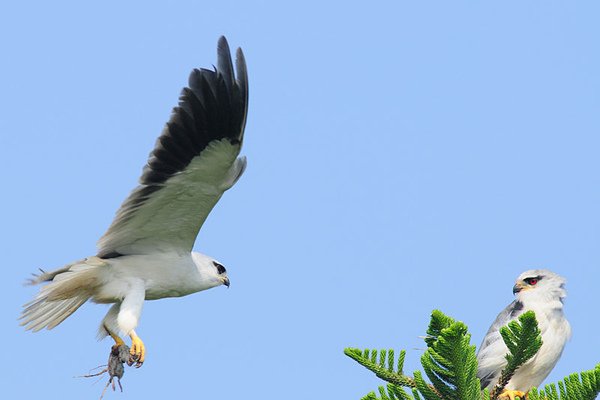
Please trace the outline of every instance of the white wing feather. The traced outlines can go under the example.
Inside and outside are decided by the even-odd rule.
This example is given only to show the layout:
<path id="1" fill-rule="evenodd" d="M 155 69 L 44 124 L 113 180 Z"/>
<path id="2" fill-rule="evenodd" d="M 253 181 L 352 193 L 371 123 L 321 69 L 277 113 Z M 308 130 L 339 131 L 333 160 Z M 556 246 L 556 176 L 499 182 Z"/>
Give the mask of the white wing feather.
<path id="1" fill-rule="evenodd" d="M 236 63 L 237 79 L 234 75 L 229 48 L 225 39 L 221 38 L 218 48 L 218 67 L 215 71 L 207 70 L 194 70 L 190 76 L 189 87 L 183 90 L 179 105 L 174 110 L 170 120 L 159 138 L 140 179 L 140 184 L 123 203 L 109 229 L 98 243 L 98 257 L 107 258 L 136 254 L 148 254 L 167 251 L 182 253 L 191 251 L 199 230 L 210 212 L 225 191 L 233 185 L 245 170 L 246 158 L 237 158 L 241 148 L 246 119 L 248 90 L 246 66 L 242 52 L 238 48 Z"/>

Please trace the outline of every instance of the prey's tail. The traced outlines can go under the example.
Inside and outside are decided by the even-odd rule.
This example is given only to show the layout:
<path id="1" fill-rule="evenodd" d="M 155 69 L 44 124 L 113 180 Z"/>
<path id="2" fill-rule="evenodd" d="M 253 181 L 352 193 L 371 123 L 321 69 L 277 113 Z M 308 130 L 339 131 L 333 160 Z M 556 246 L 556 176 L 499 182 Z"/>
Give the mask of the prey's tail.
<path id="1" fill-rule="evenodd" d="M 92 296 L 101 284 L 101 272 L 105 263 L 97 257 L 93 257 L 81 260 L 51 272 L 43 272 L 30 280 L 28 284 L 38 284 L 44 282 L 50 282 L 42 287 L 36 297 L 24 306 L 21 317 L 21 325 L 28 330 L 38 331 L 44 328 L 51 329 L 58 325 L 72 314 Z"/>

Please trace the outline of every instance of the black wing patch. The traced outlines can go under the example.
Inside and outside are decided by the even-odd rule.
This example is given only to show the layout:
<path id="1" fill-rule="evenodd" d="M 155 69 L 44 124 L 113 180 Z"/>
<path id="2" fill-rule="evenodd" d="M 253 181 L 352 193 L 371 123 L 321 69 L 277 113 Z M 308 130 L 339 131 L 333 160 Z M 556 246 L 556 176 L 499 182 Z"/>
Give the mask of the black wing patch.
<path id="1" fill-rule="evenodd" d="M 246 120 L 248 92 L 247 72 L 243 53 L 238 48 L 236 61 L 237 69 L 237 81 L 234 72 L 229 47 L 225 37 L 220 37 L 218 44 L 218 66 L 215 70 L 201 69 L 194 69 L 190 75 L 188 87 L 184 88 L 179 99 L 179 106 L 174 108 L 170 119 L 157 141 L 154 149 L 151 153 L 147 164 L 144 168 L 140 183 L 144 185 L 157 186 L 155 190 L 159 189 L 161 184 L 175 174 L 185 169 L 193 159 L 205 149 L 209 143 L 216 140 L 227 139 L 233 144 L 241 143 Z M 146 197 L 151 193 L 145 193 Z"/>

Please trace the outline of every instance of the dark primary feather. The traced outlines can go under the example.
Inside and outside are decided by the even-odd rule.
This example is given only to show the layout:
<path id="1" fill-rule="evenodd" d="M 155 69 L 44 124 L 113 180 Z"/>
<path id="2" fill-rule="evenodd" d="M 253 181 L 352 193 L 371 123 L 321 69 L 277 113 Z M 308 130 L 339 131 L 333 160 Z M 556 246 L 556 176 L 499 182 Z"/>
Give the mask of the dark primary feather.
<path id="1" fill-rule="evenodd" d="M 140 180 L 140 184 L 154 186 L 158 190 L 161 184 L 174 174 L 183 170 L 211 141 L 226 138 L 233 143 L 241 143 L 246 120 L 248 87 L 245 61 L 241 49 L 237 51 L 238 81 L 235 80 L 229 47 L 225 38 L 221 37 L 218 43 L 218 68 L 214 70 L 194 69 L 190 75 L 188 87 L 183 89 L 179 102 L 179 106 L 174 108 L 170 119 L 157 141 L 154 149 L 151 153 Z"/>
<path id="2" fill-rule="evenodd" d="M 164 188 L 170 178 L 185 170 L 192 160 L 201 154 L 211 142 L 226 139 L 233 145 L 241 145 L 246 121 L 248 98 L 248 84 L 246 64 L 242 50 L 238 49 L 236 55 L 236 77 L 234 73 L 229 46 L 224 36 L 218 40 L 218 55 L 217 68 L 213 70 L 203 69 L 194 69 L 190 74 L 188 86 L 182 90 L 178 106 L 174 108 L 170 118 L 157 141 L 140 178 L 140 184 L 129 196 L 122 205 L 108 231 L 100 241 L 98 256 L 102 258 L 117 257 L 123 254 L 116 248 L 121 240 L 115 237 L 147 202 L 151 197 Z"/>
<path id="3" fill-rule="evenodd" d="M 480 377 L 480 386 L 482 390 L 483 390 L 489 386 L 490 384 L 498 379 L 500 372 L 492 372 L 494 373 L 489 373 L 486 375 L 482 377 Z"/>

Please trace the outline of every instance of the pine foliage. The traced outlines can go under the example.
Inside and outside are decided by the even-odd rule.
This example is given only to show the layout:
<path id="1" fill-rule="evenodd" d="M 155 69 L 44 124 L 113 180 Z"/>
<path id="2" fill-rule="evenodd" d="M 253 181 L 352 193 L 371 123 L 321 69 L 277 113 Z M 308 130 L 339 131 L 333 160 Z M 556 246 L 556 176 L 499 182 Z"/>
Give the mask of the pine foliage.
<path id="1" fill-rule="evenodd" d="M 415 379 L 403 374 L 403 368 L 406 352 L 401 350 L 396 364 L 395 359 L 394 350 L 368 350 L 370 349 L 361 350 L 353 348 L 348 348 L 344 350 L 345 354 L 376 374 L 376 376 L 388 382 L 388 398 L 383 394 L 381 398 L 385 400 L 389 399 L 393 400 L 397 399 L 413 399 L 407 395 L 401 387 L 416 388 L 417 386 Z M 370 393 L 362 399 L 377 398 L 374 393 Z M 382 393 L 386 390 L 380 386 L 379 391 Z"/>
<path id="2" fill-rule="evenodd" d="M 427 332 L 428 336 L 426 340 L 428 347 L 421 359 L 421 363 L 426 374 L 433 384 L 437 392 L 442 395 L 441 398 L 451 400 L 478 399 L 480 395 L 480 383 L 476 376 L 477 364 L 475 346 L 470 345 L 470 335 L 465 324 L 452 320 L 439 311 L 434 311 L 429 328 Z"/>
<path id="3" fill-rule="evenodd" d="M 502 372 L 498 382 L 491 393 L 492 400 L 495 400 L 513 376 L 518 367 L 522 365 L 533 357 L 539 350 L 542 344 L 541 334 L 533 311 L 527 311 L 519 317 L 518 321 L 515 320 L 508 323 L 508 325 L 501 328 L 500 331 L 502 337 L 510 352 L 506 355 L 507 365 Z"/>
<path id="4" fill-rule="evenodd" d="M 501 335 L 508 348 L 507 364 L 491 394 L 480 390 L 480 382 L 476 375 L 477 371 L 476 347 L 470 344 L 470 335 L 465 324 L 445 315 L 436 309 L 432 314 L 425 341 L 427 348 L 421 358 L 422 367 L 428 382 L 420 371 L 415 371 L 412 376 L 405 374 L 403 369 L 406 353 L 403 349 L 396 360 L 394 350 L 362 350 L 354 348 L 345 348 L 344 353 L 374 373 L 388 384 L 378 388 L 378 393 L 370 392 L 360 400 L 494 400 L 511 378 L 517 369 L 534 356 L 542 345 L 541 335 L 533 311 L 522 314 L 518 321 L 512 321 L 501 329 Z M 532 389 L 528 395 L 528 400 L 595 400 L 600 392 L 600 363 L 595 369 L 577 374 L 572 374 L 556 384 L 546 385 L 544 389 Z"/>
<path id="5" fill-rule="evenodd" d="M 572 374 L 555 384 L 546 385 L 543 390 L 532 389 L 529 394 L 528 399 L 531 400 L 592 400 L 597 398 L 600 393 L 600 363 L 592 370 Z"/>

